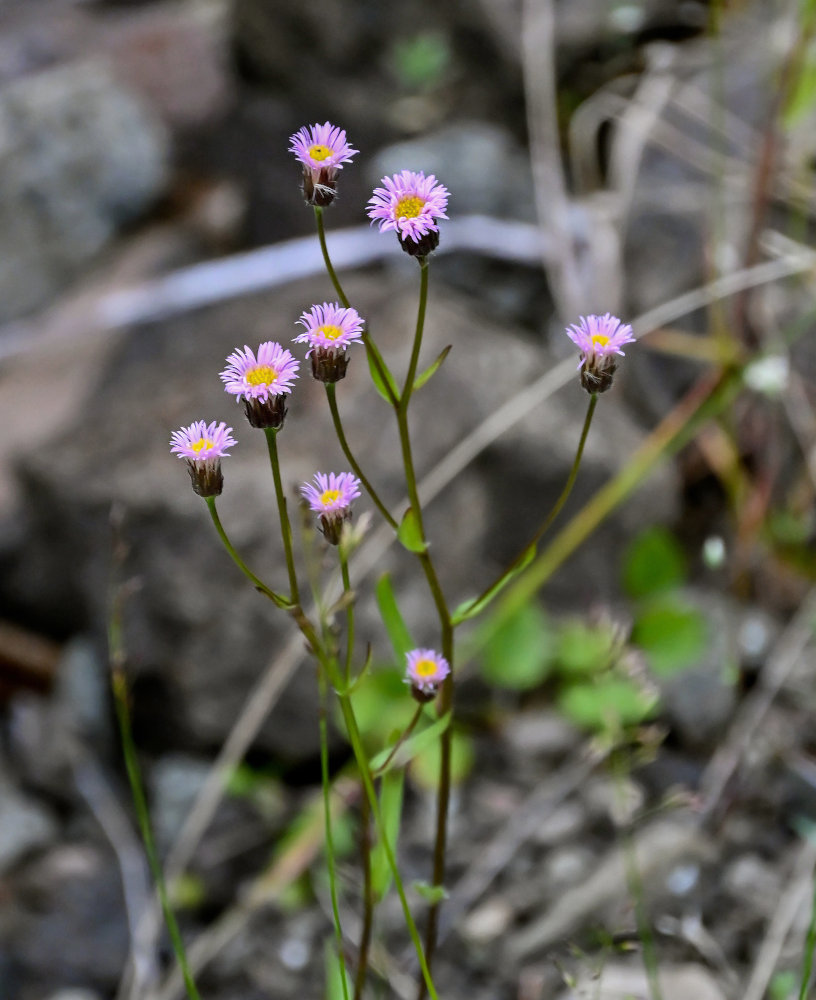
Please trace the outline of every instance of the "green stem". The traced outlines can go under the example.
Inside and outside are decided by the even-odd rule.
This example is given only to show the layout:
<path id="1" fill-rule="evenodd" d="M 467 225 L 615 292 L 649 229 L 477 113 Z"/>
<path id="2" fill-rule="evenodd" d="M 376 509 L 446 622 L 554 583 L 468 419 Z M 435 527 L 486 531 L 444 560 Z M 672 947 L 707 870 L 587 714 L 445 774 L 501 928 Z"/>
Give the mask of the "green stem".
<path id="1" fill-rule="evenodd" d="M 420 294 L 415 333 L 412 351 L 404 386 L 399 405 L 406 410 L 412 393 L 420 352 L 424 327 L 428 293 L 428 278 L 429 272 L 427 258 L 422 257 L 419 261 L 420 267 Z"/>
<path id="2" fill-rule="evenodd" d="M 289 520 L 286 500 L 282 484 L 279 459 L 276 439 L 279 428 L 266 428 L 265 432 L 279 513 L 281 530 L 291 594 L 291 603 L 299 605 L 299 593 L 293 553 L 293 539 L 291 525 Z"/>
<path id="3" fill-rule="evenodd" d="M 537 544 L 555 520 L 569 496 L 576 480 L 588 434 L 598 399 L 598 394 L 592 393 L 575 457 L 568 477 L 562 492 L 540 526 L 527 544 L 509 566 L 473 601 L 471 606 L 475 606 L 486 600 L 489 595 L 502 587 L 506 580 L 510 578 L 527 559 L 531 549 Z"/>
<path id="4" fill-rule="evenodd" d="M 109 645 L 112 670 L 112 687 L 124 758 L 135 809 L 150 869 L 155 882 L 161 906 L 175 955 L 179 965 L 189 1000 L 201 1000 L 191 971 L 181 933 L 169 900 L 162 866 L 159 860 L 151 827 L 147 802 L 133 738 L 128 700 L 127 684 L 124 671 L 124 654 L 121 636 L 121 600 L 119 596 L 114 603 L 109 624 Z"/>
<path id="5" fill-rule="evenodd" d="M 345 724 L 378 832 L 402 907 L 405 921 L 419 960 L 424 984 L 433 1000 L 438 1000 L 438 996 L 432 980 L 430 971 L 415 922 L 410 909 L 402 880 L 382 816 L 367 758 L 359 731 L 351 702 L 347 695 L 339 693 L 338 697 Z"/>
<path id="6" fill-rule="evenodd" d="M 314 211 L 318 236 L 326 270 L 343 306 L 348 308 L 350 304 L 345 294 L 337 275 L 331 262 L 326 242 L 323 215 L 323 208 L 319 206 L 314 206 Z"/>
<path id="7" fill-rule="evenodd" d="M 361 839 L 360 844 L 363 873 L 363 921 L 358 952 L 358 964 L 355 977 L 354 1000 L 362 1000 L 368 969 L 368 958 L 373 926 L 373 920 L 375 905 L 372 876 L 371 860 L 370 807 L 367 796 L 363 794 L 361 804 Z"/>
<path id="8" fill-rule="evenodd" d="M 268 597 L 279 607 L 287 609 L 291 608 L 291 602 L 272 590 L 249 569 L 231 543 L 224 529 L 217 511 L 215 497 L 206 497 L 205 499 L 212 519 L 218 534 L 226 550 L 242 573 L 250 580 L 254 587 Z"/>
<path id="9" fill-rule="evenodd" d="M 339 907 L 336 872 L 336 862 L 331 815 L 331 791 L 329 769 L 327 718 L 327 684 L 325 672 L 322 664 L 318 661 L 319 713 L 321 777 L 323 797 L 327 864 L 329 880 L 331 903 L 344 1000 L 349 1000 L 342 932 Z"/>
<path id="10" fill-rule="evenodd" d="M 351 664 L 354 644 L 355 626 L 354 605 L 350 580 L 348 561 L 340 548 L 339 554 L 343 587 L 346 598 L 346 611 L 347 631 L 346 642 L 345 675 L 346 687 L 351 683 Z"/>
<path id="11" fill-rule="evenodd" d="M 336 385 L 332 383 L 325 383 L 325 389 L 335 430 L 342 450 L 352 469 L 361 482 L 372 501 L 393 530 L 398 530 L 398 525 L 364 474 L 351 450 L 345 435 L 336 400 Z"/>
<path id="12" fill-rule="evenodd" d="M 385 772 L 391 762 L 399 749 L 410 735 L 416 726 L 421 717 L 424 705 L 419 703 L 414 715 L 405 729 L 400 735 L 386 759 L 377 769 L 374 773 L 374 777 L 378 777 Z"/>

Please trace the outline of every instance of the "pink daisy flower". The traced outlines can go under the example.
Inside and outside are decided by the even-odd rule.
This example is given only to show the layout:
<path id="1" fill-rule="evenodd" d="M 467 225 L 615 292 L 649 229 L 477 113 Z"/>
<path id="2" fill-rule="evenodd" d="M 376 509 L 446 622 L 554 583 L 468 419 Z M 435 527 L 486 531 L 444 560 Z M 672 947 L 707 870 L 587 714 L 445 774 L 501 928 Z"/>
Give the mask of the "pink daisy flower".
<path id="1" fill-rule="evenodd" d="M 290 150 L 303 166 L 304 197 L 308 203 L 324 207 L 330 203 L 335 197 L 337 172 L 342 168 L 342 164 L 351 161 L 358 151 L 347 142 L 345 131 L 327 121 L 323 125 L 317 124 L 305 126 L 290 137 Z"/>
<path id="2" fill-rule="evenodd" d="M 611 385 L 617 364 L 616 355 L 623 356 L 622 346 L 635 341 L 632 327 L 606 312 L 603 316 L 593 315 L 581 317 L 578 325 L 571 325 L 566 329 L 566 333 L 582 352 L 578 368 L 582 370 L 581 381 L 585 389 L 591 393 L 605 392 Z"/>
<path id="3" fill-rule="evenodd" d="M 404 170 L 398 174 L 382 178 L 383 187 L 375 189 L 368 205 L 367 214 L 372 221 L 377 221 L 381 232 L 395 230 L 404 249 L 416 256 L 424 256 L 438 245 L 439 233 L 436 219 L 447 219 L 446 211 L 449 193 L 443 185 L 437 182 L 435 176 Z M 410 240 L 415 246 L 405 245 Z"/>
<path id="4" fill-rule="evenodd" d="M 314 305 L 309 311 L 302 314 L 298 322 L 306 329 L 293 340 L 297 343 L 306 343 L 310 346 L 305 357 L 311 357 L 313 377 L 324 382 L 336 382 L 345 376 L 348 363 L 346 349 L 350 344 L 362 341 L 363 321 L 355 309 L 343 307 L 336 303 L 325 302 L 321 305 Z"/>
<path id="5" fill-rule="evenodd" d="M 256 427 L 280 427 L 286 414 L 285 396 L 291 392 L 294 380 L 298 377 L 298 362 L 291 353 L 276 342 L 265 342 L 259 345 L 257 357 L 248 346 L 233 352 L 226 360 L 226 368 L 219 374 L 225 385 L 226 391 L 236 396 L 237 401 L 243 399 L 249 423 Z"/>
<path id="6" fill-rule="evenodd" d="M 194 491 L 202 497 L 217 496 L 222 492 L 223 480 L 220 465 L 220 459 L 228 455 L 228 449 L 237 444 L 231 435 L 233 429 L 222 422 L 218 424 L 214 422 L 207 424 L 201 419 L 186 427 L 182 427 L 171 435 L 171 452 L 186 460 Z"/>
<path id="7" fill-rule="evenodd" d="M 428 700 L 436 695 L 439 685 L 450 674 L 450 667 L 447 660 L 440 654 L 433 650 L 425 648 L 418 648 L 406 653 L 406 681 L 411 684 L 415 697 L 419 696 L 419 700 Z"/>
<path id="8" fill-rule="evenodd" d="M 343 524 L 351 518 L 351 506 L 353 501 L 360 496 L 360 480 L 348 472 L 328 474 L 317 472 L 312 483 L 301 484 L 300 491 L 308 503 L 311 510 L 318 515 L 322 532 L 331 544 L 337 545 L 340 540 Z"/>

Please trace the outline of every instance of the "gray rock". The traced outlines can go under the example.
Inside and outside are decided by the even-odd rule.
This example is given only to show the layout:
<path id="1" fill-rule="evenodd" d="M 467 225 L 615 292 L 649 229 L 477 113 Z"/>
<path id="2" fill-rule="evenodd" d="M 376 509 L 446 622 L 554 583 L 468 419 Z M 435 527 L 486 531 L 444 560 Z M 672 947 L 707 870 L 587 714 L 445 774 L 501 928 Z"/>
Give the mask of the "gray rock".
<path id="1" fill-rule="evenodd" d="M 604 963 L 600 969 L 592 968 L 581 975 L 573 988 L 559 996 L 559 1000 L 585 1000 L 590 997 L 594 1000 L 623 1000 L 653 996 L 644 965 L 610 961 Z M 688 963 L 680 965 L 661 964 L 659 971 L 660 993 L 665 1000 L 725 1000 L 725 993 L 709 971 L 702 965 Z"/>
<path id="2" fill-rule="evenodd" d="M 159 849 L 164 850 L 170 846 L 179 832 L 190 809 L 211 770 L 211 763 L 184 755 L 169 755 L 156 762 L 150 774 L 153 794 L 151 816 Z"/>
<path id="3" fill-rule="evenodd" d="M 14 784 L 9 776 L 0 769 L 0 873 L 6 872 L 17 862 L 27 854 L 50 843 L 56 836 L 57 830 L 56 823 L 50 812 L 40 803 L 21 792 Z"/>
<path id="4" fill-rule="evenodd" d="M 108 243 L 118 227 L 138 217 L 162 192 L 166 178 L 167 138 L 161 126 L 132 94 L 120 86 L 102 64 L 90 62 L 70 65 L 18 80 L 0 90 L 0 320 L 7 320 L 42 305 L 69 282 Z"/>
<path id="5" fill-rule="evenodd" d="M 241 409 L 224 393 L 218 376 L 226 356 L 238 345 L 276 336 L 288 341 L 299 313 L 324 290 L 310 281 L 147 327 L 124 337 L 81 412 L 47 453 L 28 453 L 20 462 L 20 484 L 25 510 L 19 561 L 3 574 L 3 587 L 14 588 L 16 600 L 37 606 L 46 620 L 72 609 L 101 636 L 107 630 L 109 601 L 109 512 L 113 503 L 125 511 L 121 533 L 129 551 L 120 574 L 141 584 L 130 590 L 125 607 L 125 643 L 131 675 L 158 685 L 149 718 L 153 732 L 165 727 L 169 738 L 210 746 L 223 739 L 253 684 L 294 633 L 288 621 L 250 588 L 219 546 L 203 504 L 191 492 L 183 464 L 168 452 L 169 432 L 200 417 L 228 420 L 240 442 L 224 465 L 226 486 L 218 507 L 234 543 L 271 584 L 284 587 L 274 501 L 263 438 L 246 426 Z M 573 456 L 587 401 L 576 380 L 499 440 L 427 509 L 427 528 L 438 557 L 442 582 L 454 605 L 485 584 L 517 553 L 560 492 Z M 456 345 L 449 361 L 417 395 L 411 415 L 420 477 L 504 401 L 553 364 L 551 357 L 501 328 L 486 323 L 470 299 L 454 297 L 437 284 L 432 293 L 423 365 L 447 343 Z M 649 479 L 554 579 L 547 593 L 576 610 L 617 593 L 619 557 L 628 537 L 650 516 L 672 517 L 675 500 L 673 473 L 666 469 Z M 370 386 L 363 356 L 357 351 L 337 395 L 348 438 L 389 505 L 403 497 L 397 442 L 385 405 Z M 347 467 L 332 434 L 322 387 L 305 376 L 296 387 L 280 446 L 288 494 L 317 470 Z M 405 370 L 416 297 L 397 277 L 348 280 L 347 287 L 397 371 Z M 565 518 L 621 467 L 643 436 L 611 393 L 587 446 L 584 463 Z M 315 752 L 317 736 L 314 669 L 307 661 L 294 675 L 263 733 L 263 744 L 295 760 Z M 377 571 L 391 567 L 418 642 L 434 641 L 434 616 L 412 557 L 394 547 L 378 561 Z M 387 655 L 365 583 L 360 594 L 360 640 L 371 639 L 379 656 Z"/>

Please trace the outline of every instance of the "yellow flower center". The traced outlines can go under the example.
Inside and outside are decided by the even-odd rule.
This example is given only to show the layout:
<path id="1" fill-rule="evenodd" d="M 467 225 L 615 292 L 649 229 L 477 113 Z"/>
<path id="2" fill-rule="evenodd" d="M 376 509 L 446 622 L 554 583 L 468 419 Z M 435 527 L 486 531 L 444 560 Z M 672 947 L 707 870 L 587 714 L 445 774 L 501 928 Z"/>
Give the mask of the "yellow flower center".
<path id="1" fill-rule="evenodd" d="M 202 437 L 196 442 L 192 443 L 190 447 L 196 452 L 200 452 L 203 450 L 209 450 L 213 448 L 213 442 L 208 439 Z"/>
<path id="2" fill-rule="evenodd" d="M 338 325 L 327 324 L 320 327 L 317 332 L 322 334 L 327 339 L 333 341 L 339 338 L 343 335 L 343 331 Z"/>
<path id="3" fill-rule="evenodd" d="M 262 365 L 248 371 L 245 376 L 247 382 L 253 386 L 273 384 L 279 379 L 279 372 L 269 365 Z"/>
<path id="4" fill-rule="evenodd" d="M 321 161 L 321 162 L 329 158 L 332 154 L 332 150 L 327 146 L 320 144 L 314 144 L 309 147 L 309 154 L 313 160 Z"/>
<path id="5" fill-rule="evenodd" d="M 320 497 L 320 501 L 323 506 L 328 506 L 337 501 L 340 497 L 340 491 L 337 489 L 326 489 Z"/>
<path id="6" fill-rule="evenodd" d="M 414 668 L 417 675 L 424 677 L 433 677 L 438 671 L 438 666 L 435 660 L 427 659 L 419 659 L 416 663 Z"/>
<path id="7" fill-rule="evenodd" d="M 396 207 L 395 213 L 398 218 L 415 218 L 420 215 L 425 203 L 422 199 L 415 195 L 407 195 L 399 200 Z"/>
<path id="8" fill-rule="evenodd" d="M 606 335 L 597 333 L 591 336 L 592 343 L 602 347 L 606 346 L 609 343 L 610 337 Z"/>

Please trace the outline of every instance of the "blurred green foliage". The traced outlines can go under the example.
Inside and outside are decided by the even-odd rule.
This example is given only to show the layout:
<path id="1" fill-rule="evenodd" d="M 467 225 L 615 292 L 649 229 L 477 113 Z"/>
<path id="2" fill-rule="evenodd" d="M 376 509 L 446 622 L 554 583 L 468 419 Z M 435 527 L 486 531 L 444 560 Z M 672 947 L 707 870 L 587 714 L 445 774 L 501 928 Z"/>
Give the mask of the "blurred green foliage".
<path id="1" fill-rule="evenodd" d="M 406 90 L 431 89 L 440 83 L 450 67 L 452 60 L 452 54 L 448 38 L 445 34 L 439 31 L 425 31 L 408 38 L 396 41 L 389 52 L 389 60 L 392 71 L 399 82 Z"/>

